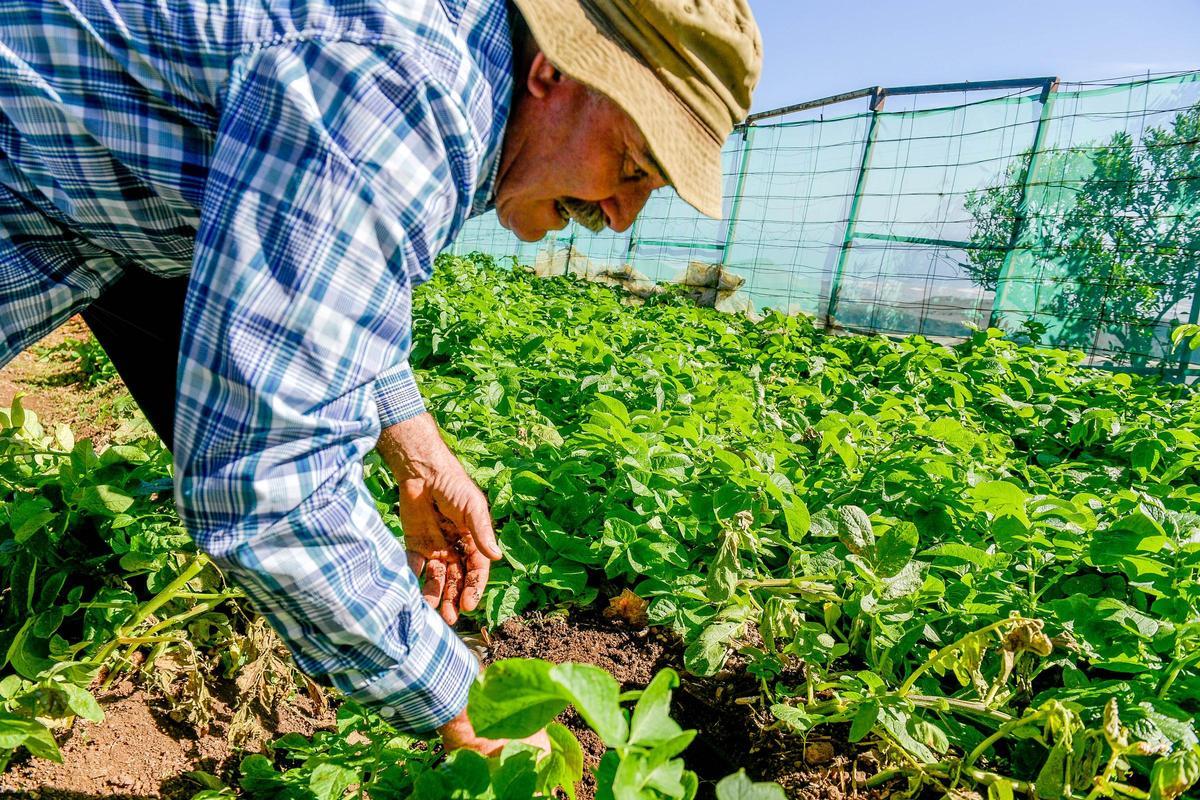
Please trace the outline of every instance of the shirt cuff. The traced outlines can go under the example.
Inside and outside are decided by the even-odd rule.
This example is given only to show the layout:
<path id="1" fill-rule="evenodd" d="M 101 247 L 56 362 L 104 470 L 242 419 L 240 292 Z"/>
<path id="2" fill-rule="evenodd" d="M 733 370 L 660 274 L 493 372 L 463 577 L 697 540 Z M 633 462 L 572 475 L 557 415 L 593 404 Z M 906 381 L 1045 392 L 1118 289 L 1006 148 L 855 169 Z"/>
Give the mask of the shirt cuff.
<path id="1" fill-rule="evenodd" d="M 416 383 L 414 373 L 406 360 L 376 377 L 374 384 L 374 394 L 381 426 L 385 428 L 424 413 L 426 409 Z"/>
<path id="2" fill-rule="evenodd" d="M 430 606 L 421 599 L 421 611 L 409 621 L 414 627 L 409 633 L 410 648 L 401 665 L 372 679 L 369 683 L 348 694 L 352 699 L 374 709 L 383 717 L 401 729 L 421 734 L 433 733 L 436 729 L 453 719 L 466 708 L 470 688 L 481 668 L 476 656 Z"/>

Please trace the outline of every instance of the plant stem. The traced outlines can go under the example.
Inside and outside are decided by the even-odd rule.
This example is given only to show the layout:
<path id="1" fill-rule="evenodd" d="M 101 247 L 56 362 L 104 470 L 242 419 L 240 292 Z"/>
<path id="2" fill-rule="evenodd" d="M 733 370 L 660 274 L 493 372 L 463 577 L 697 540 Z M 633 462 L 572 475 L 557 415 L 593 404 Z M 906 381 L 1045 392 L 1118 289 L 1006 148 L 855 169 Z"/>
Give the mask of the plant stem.
<path id="1" fill-rule="evenodd" d="M 198 575 L 208 563 L 207 556 L 197 555 L 187 567 L 166 587 L 155 596 L 141 606 L 133 619 L 122 629 L 123 633 L 133 630 L 162 606 L 176 597 L 190 581 Z"/>
<path id="2" fill-rule="evenodd" d="M 189 592 L 185 591 L 179 592 L 175 595 L 175 599 L 210 600 L 220 600 L 220 601 L 245 598 L 245 594 L 237 590 L 233 590 L 226 592 Z"/>
<path id="3" fill-rule="evenodd" d="M 1017 728 L 1039 721 L 1049 714 L 1045 711 L 1039 710 L 1020 718 L 1013 719 L 1003 724 L 994 732 L 977 745 L 962 761 L 964 767 L 970 766 L 995 743 Z"/>
<path id="4" fill-rule="evenodd" d="M 187 584 L 199 574 L 209 562 L 207 556 L 197 555 L 179 575 L 159 593 L 139 607 L 134 617 L 117 631 L 117 636 L 103 647 L 91 660 L 93 664 L 102 665 L 112 654 L 115 649 L 122 644 L 131 644 L 130 634 L 159 608 L 179 595 Z"/>
<path id="5" fill-rule="evenodd" d="M 1156 692 L 1157 697 L 1161 698 L 1165 698 L 1167 693 L 1182 670 L 1192 662 L 1200 662 L 1200 650 L 1173 660 L 1162 680 Z"/>
<path id="6" fill-rule="evenodd" d="M 926 662 L 913 671 L 897 691 L 898 695 L 907 695 L 918 678 L 927 671 L 942 658 L 954 649 L 961 646 L 962 642 L 972 636 L 988 633 L 1006 626 L 1022 622 L 1034 622 L 1034 620 L 1019 616 L 1012 616 L 996 622 L 965 635 L 954 642 L 942 648 L 930 655 Z"/>
<path id="7" fill-rule="evenodd" d="M 200 603 L 185 611 L 168 618 L 164 619 L 147 629 L 143 635 L 151 635 L 156 634 L 165 629 L 173 626 L 190 618 L 209 611 L 224 602 L 223 598 Z"/>
<path id="8" fill-rule="evenodd" d="M 956 698 L 919 695 L 910 695 L 906 698 L 918 707 L 936 709 L 944 704 L 953 709 L 993 719 L 1003 723 L 1012 721 L 1015 719 L 1010 715 L 998 710 L 990 708 L 981 702 L 965 700 Z"/>

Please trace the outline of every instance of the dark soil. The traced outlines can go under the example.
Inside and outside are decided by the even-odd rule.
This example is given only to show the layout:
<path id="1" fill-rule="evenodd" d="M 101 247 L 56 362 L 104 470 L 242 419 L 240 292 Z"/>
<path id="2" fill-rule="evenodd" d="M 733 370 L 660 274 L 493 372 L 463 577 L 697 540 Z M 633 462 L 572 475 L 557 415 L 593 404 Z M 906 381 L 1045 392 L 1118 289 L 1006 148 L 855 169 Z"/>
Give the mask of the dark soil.
<path id="1" fill-rule="evenodd" d="M 557 663 L 571 661 L 590 664 L 603 668 L 621 683 L 623 689 L 643 688 L 660 668 L 670 665 L 677 644 L 662 631 L 645 629 L 635 630 L 598 618 L 584 617 L 570 622 L 557 616 L 532 616 L 508 621 L 489 635 L 488 662 L 512 658 L 538 658 Z M 594 800 L 596 785 L 592 771 L 606 751 L 599 738 L 571 708 L 557 718 L 577 736 L 583 749 L 585 762 L 584 778 L 577 791 L 577 800 Z"/>
<path id="2" fill-rule="evenodd" d="M 536 657 L 555 662 L 574 661 L 596 665 L 611 673 L 626 689 L 643 687 L 657 670 L 670 665 L 680 673 L 681 684 L 674 694 L 673 715 L 682 726 L 699 730 L 697 738 L 683 755 L 688 766 L 700 776 L 700 800 L 715 798 L 715 782 L 743 767 L 754 781 L 778 781 L 789 797 L 798 800 L 873 800 L 890 796 L 887 789 L 866 789 L 863 782 L 880 768 L 875 753 L 845 741 L 846 730 L 825 731 L 802 738 L 770 727 L 776 721 L 762 701 L 756 679 L 742 671 L 739 658 L 733 657 L 720 675 L 701 679 L 683 670 L 681 641 L 661 629 L 634 630 L 598 617 L 585 615 L 569 621 L 558 616 L 511 620 L 490 634 L 489 661 L 517 657 Z M 604 752 L 599 740 L 570 709 L 558 720 L 572 729 L 584 747 L 586 767 L 594 767 Z M 593 800 L 595 787 L 592 775 L 586 774 L 578 796 L 582 800 Z"/>
<path id="3" fill-rule="evenodd" d="M 772 727 L 774 719 L 761 700 L 756 680 L 744 672 L 735 656 L 720 675 L 704 679 L 686 674 L 682 666 L 682 646 L 676 637 L 660 629 L 636 629 L 586 613 L 574 619 L 536 615 L 509 621 L 486 636 L 486 660 L 534 656 L 555 662 L 575 661 L 600 666 L 628 689 L 644 687 L 658 670 L 669 665 L 681 674 L 681 685 L 675 693 L 673 715 L 683 726 L 700 732 L 683 757 L 701 779 L 699 799 L 711 800 L 717 780 L 744 767 L 754 780 L 778 782 L 796 800 L 873 800 L 889 796 L 886 789 L 865 789 L 862 784 L 879 766 L 874 752 L 846 742 L 844 729 L 823 730 L 807 737 L 792 736 Z M 90 800 L 107 796 L 121 800 L 185 800 L 202 788 L 186 774 L 199 769 L 235 784 L 237 764 L 247 750 L 231 748 L 226 735 L 238 701 L 233 683 L 213 686 L 213 718 L 206 730 L 171 718 L 171 703 L 157 690 L 128 679 L 99 696 L 106 718 L 99 725 L 81 720 L 59 737 L 64 762 L 60 764 L 24 756 L 0 776 L 0 797 L 45 800 Z M 301 694 L 281 703 L 270 717 L 257 717 L 264 736 L 273 739 L 291 731 L 310 736 L 317 729 L 333 729 L 334 712 Z M 575 733 L 583 747 L 587 769 L 577 796 L 582 800 L 594 800 L 596 784 L 590 772 L 604 753 L 603 745 L 572 709 L 558 719 Z"/>
<path id="4" fill-rule="evenodd" d="M 39 800 L 89 800 L 102 797 L 123 800 L 185 800 L 203 788 L 185 774 L 199 769 L 229 780 L 245 751 L 232 749 L 227 739 L 228 726 L 234 714 L 232 684 L 213 687 L 213 719 L 205 731 L 171 718 L 169 701 L 155 690 L 128 680 L 97 696 L 106 714 L 101 724 L 78 720 L 67 733 L 59 736 L 63 764 L 25 756 L 0 775 L 0 797 Z M 334 712 L 301 695 L 280 704 L 273 715 L 257 717 L 264 735 L 273 738 L 292 732 L 310 735 L 317 729 L 333 729 Z M 251 751 L 260 742 L 248 742 Z"/>

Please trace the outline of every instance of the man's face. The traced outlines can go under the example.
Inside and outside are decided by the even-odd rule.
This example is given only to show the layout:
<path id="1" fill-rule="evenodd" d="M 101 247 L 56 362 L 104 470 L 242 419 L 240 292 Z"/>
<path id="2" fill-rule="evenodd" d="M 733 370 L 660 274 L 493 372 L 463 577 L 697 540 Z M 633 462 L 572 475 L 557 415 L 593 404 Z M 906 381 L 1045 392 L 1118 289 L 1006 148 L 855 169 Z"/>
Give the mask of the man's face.
<path id="1" fill-rule="evenodd" d="M 653 190 L 667 184 L 642 135 L 630 117 L 613 102 L 560 73 L 539 53 L 534 59 L 524 92 L 518 91 L 505 135 L 496 195 L 496 210 L 501 224 L 526 242 L 540 240 L 548 231 L 564 229 L 571 215 L 586 227 L 597 229 L 606 225 L 617 232 L 627 230 Z"/>

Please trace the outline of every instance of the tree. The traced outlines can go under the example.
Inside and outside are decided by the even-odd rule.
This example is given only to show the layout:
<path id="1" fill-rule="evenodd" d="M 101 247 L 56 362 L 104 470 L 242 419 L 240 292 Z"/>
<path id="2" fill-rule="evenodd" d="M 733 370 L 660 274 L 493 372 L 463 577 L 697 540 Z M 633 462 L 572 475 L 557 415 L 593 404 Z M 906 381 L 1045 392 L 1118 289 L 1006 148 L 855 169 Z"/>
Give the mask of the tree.
<path id="1" fill-rule="evenodd" d="M 992 186 L 968 194 L 964 205 L 974 219 L 965 270 L 984 289 L 994 290 L 1018 225 L 1025 225 L 1015 238 L 1016 247 L 1027 247 L 1049 276 L 1048 302 L 1037 310 L 1065 321 L 1059 344 L 1088 347 L 1098 331 L 1109 333 L 1133 362 L 1144 362 L 1162 332 L 1158 328 L 1182 301 L 1195 293 L 1200 272 L 1200 103 L 1175 116 L 1170 124 L 1145 130 L 1140 145 L 1126 132 L 1115 133 L 1106 143 L 1043 154 L 1026 196 L 1024 223 L 1019 220 L 1021 193 L 1030 164 L 1029 152 L 1018 158 Z"/>

